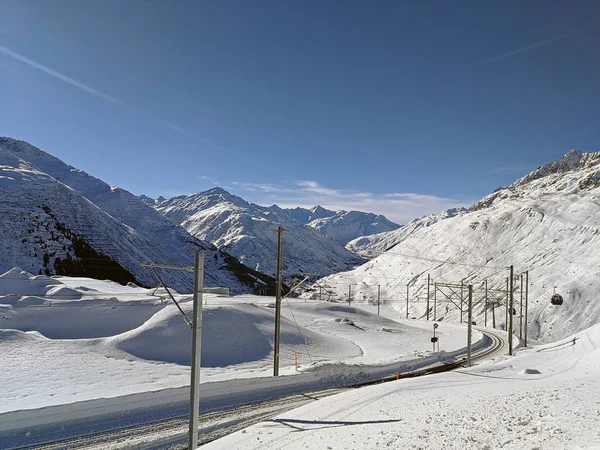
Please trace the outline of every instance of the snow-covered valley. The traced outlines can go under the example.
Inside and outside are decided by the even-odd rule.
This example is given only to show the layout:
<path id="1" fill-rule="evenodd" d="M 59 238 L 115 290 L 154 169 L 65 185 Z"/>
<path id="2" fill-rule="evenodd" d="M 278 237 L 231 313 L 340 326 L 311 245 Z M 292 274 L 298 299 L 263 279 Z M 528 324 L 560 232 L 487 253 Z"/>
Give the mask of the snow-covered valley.
<path id="1" fill-rule="evenodd" d="M 284 299 L 282 311 L 281 377 L 273 378 L 274 298 L 269 296 L 204 294 L 202 364 L 203 404 L 210 408 L 320 389 L 342 387 L 463 358 L 466 336 L 466 296 L 457 306 L 459 290 L 474 286 L 475 349 L 484 348 L 487 332 L 506 337 L 508 266 L 514 266 L 514 339 L 517 356 L 497 356 L 472 368 L 346 392 L 305 406 L 210 444 L 215 448 L 379 448 L 387 445 L 408 448 L 579 448 L 597 444 L 599 380 L 598 356 L 600 312 L 599 292 L 600 154 L 572 152 L 482 199 L 470 209 L 452 210 L 415 220 L 397 229 L 351 240 L 346 247 L 373 260 L 366 262 L 345 248 L 325 231 L 346 214 L 323 210 L 287 210 L 250 204 L 221 189 L 156 202 L 110 187 L 36 149 L 4 140 L 0 142 L 2 200 L 10 214 L 3 216 L 2 238 L 7 244 L 1 264 L 9 267 L 0 277 L 0 349 L 4 387 L 0 392 L 0 439 L 9 449 L 40 440 L 54 420 L 93 420 L 99 410 L 113 418 L 137 406 L 147 412 L 185 406 L 190 376 L 191 331 L 164 288 L 138 265 L 143 259 L 185 265 L 196 249 L 207 253 L 206 285 L 229 287 L 234 294 L 249 290 L 226 264 L 229 252 L 254 270 L 272 274 L 276 244 L 275 226 L 285 226 L 284 261 L 285 271 L 329 273 L 297 298 Z M 50 276 L 77 258 L 72 249 L 79 244 L 102 269 L 121 271 L 120 283 L 83 276 Z M 191 278 L 171 274 L 167 281 L 185 314 L 191 315 L 192 303 L 188 292 Z M 440 351 L 432 351 L 432 322 L 435 317 Z M 549 302 L 555 290 L 565 299 L 560 306 Z M 523 347 L 521 320 L 529 333 L 528 348 Z M 61 422 L 60 428 L 67 439 L 70 427 Z M 529 309 L 522 315 L 524 294 Z M 102 237 L 87 231 L 102 229 Z"/>

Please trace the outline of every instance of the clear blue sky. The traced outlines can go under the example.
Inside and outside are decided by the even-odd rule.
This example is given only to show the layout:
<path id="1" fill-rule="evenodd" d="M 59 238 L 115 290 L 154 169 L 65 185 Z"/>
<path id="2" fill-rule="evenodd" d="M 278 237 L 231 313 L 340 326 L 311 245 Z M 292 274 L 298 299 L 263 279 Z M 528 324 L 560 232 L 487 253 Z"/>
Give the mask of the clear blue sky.
<path id="1" fill-rule="evenodd" d="M 600 1 L 393 1 L 261 1 L 74 0 L 30 1 L 1 0 L 0 5 L 0 134 L 23 139 L 114 185 L 152 196 L 197 192 L 219 184 L 254 202 L 310 205 L 315 203 L 383 212 L 398 221 L 454 205 L 470 203 L 575 147 L 587 151 L 600 151 Z"/>

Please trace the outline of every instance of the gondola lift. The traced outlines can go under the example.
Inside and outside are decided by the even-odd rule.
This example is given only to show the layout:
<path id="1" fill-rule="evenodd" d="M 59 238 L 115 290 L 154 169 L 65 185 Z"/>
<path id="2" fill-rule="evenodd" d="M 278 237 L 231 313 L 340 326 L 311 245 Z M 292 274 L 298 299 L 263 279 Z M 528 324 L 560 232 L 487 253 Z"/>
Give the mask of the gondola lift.
<path id="1" fill-rule="evenodd" d="M 554 305 L 559 306 L 563 304 L 563 298 L 560 294 L 556 293 L 556 287 L 554 287 L 554 292 L 551 298 L 551 304 Z"/>

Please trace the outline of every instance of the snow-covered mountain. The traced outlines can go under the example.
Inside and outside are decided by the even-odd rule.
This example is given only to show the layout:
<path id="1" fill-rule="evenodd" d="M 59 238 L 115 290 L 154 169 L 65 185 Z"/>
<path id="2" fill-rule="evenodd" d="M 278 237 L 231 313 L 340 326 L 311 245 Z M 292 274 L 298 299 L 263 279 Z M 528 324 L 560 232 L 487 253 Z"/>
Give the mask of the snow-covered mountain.
<path id="1" fill-rule="evenodd" d="M 274 210 L 279 213 L 286 216 L 291 219 L 307 225 L 316 220 L 335 216 L 336 212 L 322 207 L 318 205 L 309 209 L 299 207 L 293 208 L 281 208 L 276 205 L 272 205 L 269 209 Z"/>
<path id="2" fill-rule="evenodd" d="M 466 213 L 469 210 L 465 208 L 453 208 L 443 212 L 430 215 L 414 220 L 403 226 L 398 228 L 393 231 L 385 232 L 363 236 L 352 240 L 346 244 L 346 248 L 354 253 L 369 259 L 371 259 L 392 248 L 411 234 L 424 227 L 428 227 L 441 220 Z"/>
<path id="3" fill-rule="evenodd" d="M 227 254 L 216 249 L 212 244 L 199 240 L 127 191 L 116 187 L 111 187 L 102 181 L 64 163 L 57 158 L 27 143 L 7 138 L 0 138 L 0 191 L 1 199 L 0 240 L 5 251 L 0 258 L 0 271 L 5 271 L 15 266 L 37 273 L 96 276 L 123 282 L 134 281 L 147 286 L 157 285 L 157 281 L 150 270 L 139 265 L 143 261 L 174 265 L 192 266 L 195 251 L 205 251 L 205 281 L 208 286 L 227 286 L 234 292 L 247 292 L 259 287 L 264 291 L 264 282 L 271 286 L 273 280 L 249 269 Z M 192 277 L 188 272 L 174 271 L 163 271 L 162 276 L 167 284 L 181 291 L 190 291 L 193 285 Z"/>
<path id="4" fill-rule="evenodd" d="M 514 265 L 517 274 L 529 270 L 529 337 L 549 341 L 568 336 L 600 321 L 600 153 L 584 153 L 572 151 L 559 160 L 545 165 L 511 185 L 497 190 L 477 203 L 468 211 L 432 216 L 415 221 L 380 238 L 378 244 L 384 252 L 378 257 L 351 271 L 330 276 L 319 282 L 332 288 L 340 299 L 347 298 L 348 284 L 352 285 L 352 300 L 371 301 L 377 297 L 377 288 L 381 285 L 381 298 L 399 310 L 405 311 L 407 282 L 410 288 L 409 312 L 411 316 L 423 316 L 428 273 L 434 282 L 473 283 L 475 291 L 475 320 L 482 324 L 484 312 L 482 282 L 487 278 L 490 288 L 504 289 L 509 265 Z M 459 310 L 446 302 L 439 307 L 438 318 L 445 320 L 458 320 Z M 555 286 L 564 299 L 563 306 L 550 305 L 550 300 Z M 505 313 L 501 306 L 496 320 L 503 326 Z M 516 279 L 515 290 L 520 283 Z"/>
<path id="5" fill-rule="evenodd" d="M 387 232 L 398 229 L 401 226 L 388 220 L 385 216 L 357 211 L 348 211 L 340 210 L 336 212 L 325 209 L 319 206 L 310 209 L 304 209 L 300 208 L 290 209 L 282 209 L 283 213 L 307 225 L 336 242 L 340 245 L 344 246 L 349 242 L 357 238 L 378 233 Z M 351 252 L 353 248 L 348 248 Z"/>
<path id="6" fill-rule="evenodd" d="M 221 188 L 215 188 L 208 191 L 190 195 L 177 196 L 157 204 L 156 208 L 174 222 L 179 223 L 191 234 L 200 239 L 208 241 L 238 258 L 241 262 L 262 272 L 274 275 L 276 268 L 277 240 L 276 228 L 282 226 L 287 230 L 284 236 L 283 265 L 289 274 L 296 272 L 327 274 L 349 269 L 364 262 L 362 258 L 358 257 L 316 230 L 293 218 L 284 210 L 276 206 L 266 207 L 248 203 L 240 197 L 233 195 Z M 304 211 L 292 210 L 300 214 Z"/>

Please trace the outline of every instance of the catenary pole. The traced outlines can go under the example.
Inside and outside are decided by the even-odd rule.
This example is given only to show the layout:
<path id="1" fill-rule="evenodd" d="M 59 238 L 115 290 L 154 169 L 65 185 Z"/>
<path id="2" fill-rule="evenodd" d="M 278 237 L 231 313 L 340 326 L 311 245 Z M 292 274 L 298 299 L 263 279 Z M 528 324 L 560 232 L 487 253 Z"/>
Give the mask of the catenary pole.
<path id="1" fill-rule="evenodd" d="M 427 292 L 426 311 L 426 320 L 428 321 L 430 317 L 430 276 L 428 273 L 427 280 Z"/>
<path id="2" fill-rule="evenodd" d="M 461 280 L 461 288 L 460 307 L 460 323 L 463 323 L 464 301 L 463 290 L 464 286 L 464 282 L 465 281 Z"/>
<path id="3" fill-rule="evenodd" d="M 508 337 L 509 341 L 509 355 L 513 355 L 513 319 L 514 303 L 513 288 L 514 276 L 513 267 L 511 264 L 510 269 L 510 297 L 509 320 L 509 327 L 508 331 L 509 335 Z"/>
<path id="4" fill-rule="evenodd" d="M 523 286 L 523 275 L 521 272 L 520 277 L 520 316 L 519 335 L 519 339 L 522 340 L 523 338 Z"/>
<path id="5" fill-rule="evenodd" d="M 508 316 L 509 300 L 510 296 L 509 295 L 509 279 L 507 276 L 506 281 L 506 291 L 505 310 L 505 325 L 504 330 L 508 332 Z"/>
<path id="6" fill-rule="evenodd" d="M 485 279 L 485 300 L 484 319 L 484 326 L 487 327 L 487 323 L 488 305 L 488 281 L 489 280 Z"/>
<path id="7" fill-rule="evenodd" d="M 283 234 L 286 230 L 281 226 L 277 228 L 278 236 L 277 266 L 276 279 L 276 295 L 275 328 L 274 351 L 274 376 L 279 376 L 279 364 L 280 332 L 282 285 L 282 258 L 283 238 Z"/>
<path id="8" fill-rule="evenodd" d="M 467 366 L 471 366 L 472 339 L 472 324 L 473 320 L 472 315 L 472 300 L 473 286 L 468 284 L 468 326 L 467 347 Z"/>
<path id="9" fill-rule="evenodd" d="M 406 319 L 410 318 L 409 317 L 409 283 L 407 283 L 406 288 Z"/>
<path id="10" fill-rule="evenodd" d="M 524 335 L 524 345 L 527 346 L 527 341 L 528 321 L 528 289 L 529 285 L 528 278 L 528 271 L 526 271 L 525 274 L 525 314 Z"/>
<path id="11" fill-rule="evenodd" d="M 200 393 L 201 346 L 202 324 L 202 298 L 204 267 L 204 254 L 199 252 L 195 255 L 194 278 L 193 312 L 192 325 L 192 359 L 191 372 L 190 395 L 190 411 L 188 445 L 188 449 L 195 450 L 198 446 L 199 409 Z"/>
<path id="12" fill-rule="evenodd" d="M 434 320 L 437 320 L 436 303 L 437 305 L 437 282 L 434 282 Z M 439 349 L 439 345 L 438 343 L 438 347 Z"/>

